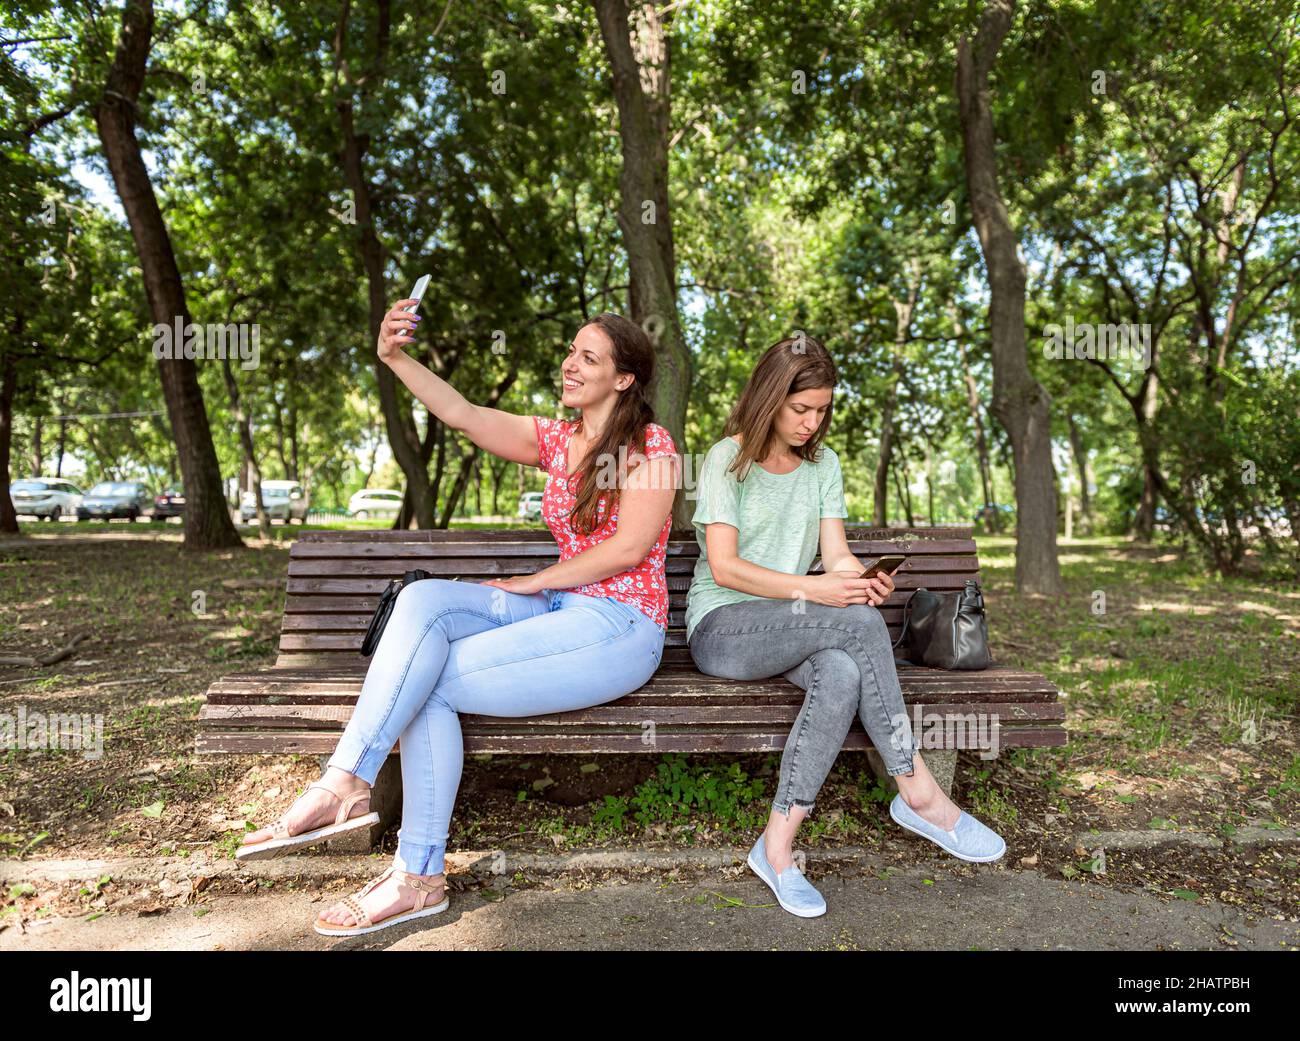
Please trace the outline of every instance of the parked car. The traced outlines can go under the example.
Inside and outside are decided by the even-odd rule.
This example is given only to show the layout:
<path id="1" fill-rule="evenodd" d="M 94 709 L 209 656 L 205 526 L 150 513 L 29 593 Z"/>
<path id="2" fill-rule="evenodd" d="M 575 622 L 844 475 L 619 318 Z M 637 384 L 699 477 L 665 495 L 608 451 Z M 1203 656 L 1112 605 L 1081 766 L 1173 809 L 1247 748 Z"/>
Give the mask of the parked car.
<path id="1" fill-rule="evenodd" d="M 372 517 L 393 517 L 400 511 L 404 497 L 401 492 L 388 489 L 363 489 L 352 496 L 349 501 L 347 511 L 349 516 L 363 520 Z"/>
<path id="2" fill-rule="evenodd" d="M 106 481 L 95 485 L 84 495 L 81 506 L 77 510 L 77 520 L 102 519 L 106 522 L 117 517 L 124 517 L 132 521 L 146 514 L 152 508 L 152 497 L 146 485 L 138 481 Z"/>
<path id="3" fill-rule="evenodd" d="M 10 486 L 9 492 L 16 514 L 33 516 L 47 520 L 58 520 L 63 514 L 74 515 L 82 501 L 82 491 L 70 482 L 59 478 L 34 478 L 14 481 Z"/>
<path id="4" fill-rule="evenodd" d="M 533 521 L 540 520 L 543 497 L 543 492 L 525 492 L 520 498 L 517 516 L 523 519 Z"/>
<path id="5" fill-rule="evenodd" d="M 1179 529 L 1184 525 L 1182 519 L 1177 513 L 1160 503 L 1154 510 L 1154 523 L 1157 528 Z M 1222 514 L 1216 510 L 1207 511 L 1197 507 L 1194 511 L 1194 515 L 1201 524 L 1211 528 L 1222 525 L 1223 521 Z"/>
<path id="6" fill-rule="evenodd" d="M 972 519 L 972 524 L 977 525 L 983 523 L 986 527 L 995 524 L 1006 529 L 1014 524 L 1014 507 L 1006 504 L 992 503 L 987 503 L 976 512 Z"/>
<path id="7" fill-rule="evenodd" d="M 287 523 L 293 520 L 305 522 L 309 504 L 308 497 L 300 483 L 288 480 L 263 480 L 261 484 L 263 505 L 270 519 L 278 519 Z M 256 517 L 256 498 L 251 490 L 243 494 L 240 510 L 241 519 L 246 523 Z"/>
<path id="8" fill-rule="evenodd" d="M 152 513 L 154 519 L 161 520 L 172 517 L 183 517 L 185 501 L 183 489 L 175 484 L 165 489 L 154 497 L 154 503 Z"/>
<path id="9" fill-rule="evenodd" d="M 1292 533 L 1291 520 L 1284 510 L 1277 508 L 1261 510 L 1258 518 L 1260 526 L 1267 528 L 1275 537 L 1291 537 Z"/>

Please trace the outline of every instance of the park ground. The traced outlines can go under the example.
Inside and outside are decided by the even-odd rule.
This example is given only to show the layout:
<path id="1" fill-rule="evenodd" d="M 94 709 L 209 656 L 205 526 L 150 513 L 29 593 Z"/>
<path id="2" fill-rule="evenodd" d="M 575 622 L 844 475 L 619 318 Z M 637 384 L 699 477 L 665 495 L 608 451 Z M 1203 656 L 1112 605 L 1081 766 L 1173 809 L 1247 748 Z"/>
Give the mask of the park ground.
<path id="1" fill-rule="evenodd" d="M 1067 593 L 1059 599 L 1020 598 L 1013 591 L 1014 547 L 1009 539 L 985 538 L 979 542 L 994 656 L 1001 661 L 1045 672 L 1064 691 L 1070 742 L 1062 748 L 1004 751 L 993 760 L 961 752 L 953 799 L 1005 835 L 1009 853 L 995 866 L 944 861 L 947 879 L 1002 873 L 1107 899 L 1160 902 L 1186 925 L 1230 910 L 1238 929 L 1255 922 L 1285 931 L 1261 946 L 1296 945 L 1300 918 L 1300 758 L 1295 727 L 1300 676 L 1300 584 L 1273 571 L 1217 580 L 1172 546 L 1141 546 L 1116 538 L 1075 539 L 1060 546 Z M 0 948 L 46 919 L 59 918 L 61 944 L 76 944 L 75 922 L 136 921 L 177 907 L 202 915 L 203 905 L 247 890 L 249 880 L 223 875 L 209 887 L 148 885 L 149 866 L 192 856 L 229 867 L 241 834 L 276 817 L 320 771 L 313 757 L 199 756 L 194 752 L 197 715 L 208 683 L 222 673 L 266 666 L 274 659 L 290 529 L 276 529 L 277 541 L 226 553 L 192 556 L 181 549 L 178 530 L 114 524 L 95 530 L 24 524 L 24 535 L 0 542 L 0 655 L 43 655 L 85 633 L 72 655 L 47 667 L 0 667 L 0 711 L 103 714 L 104 754 L 92 760 L 77 750 L 0 750 Z M 632 756 L 471 757 L 467 759 L 449 849 L 500 850 L 518 863 L 561 862 L 577 853 L 662 863 L 747 847 L 766 819 L 779 755 L 676 757 Z M 872 879 L 911 878 L 905 893 L 936 884 L 931 845 L 901 834 L 887 817 L 887 793 L 859 753 L 844 753 L 799 836 L 813 870 L 849 848 Z M 452 888 L 485 905 L 510 892 L 520 908 L 556 884 L 529 870 L 503 878 L 453 870 Z M 706 874 L 693 880 L 668 868 L 650 890 L 695 885 L 691 898 L 713 918 L 749 905 L 719 895 Z M 70 861 L 137 863 L 142 869 L 54 881 L 40 867 Z M 624 887 L 646 884 L 646 872 L 611 870 L 577 878 L 575 893 L 612 879 Z M 1164 937 L 1171 946 L 1236 945 L 1230 929 Z M 611 921 L 629 926 L 625 942 L 636 945 L 635 915 L 611 900 Z M 304 894 L 273 876 L 252 883 L 262 900 L 277 889 Z M 1155 923 L 1131 943 L 1162 946 Z M 734 942 L 767 945 L 773 937 L 737 936 Z M 808 946 L 852 946 L 821 935 Z M 383 851 L 395 846 L 395 827 L 384 838 Z M 1018 945 L 1004 935 L 987 946 Z"/>

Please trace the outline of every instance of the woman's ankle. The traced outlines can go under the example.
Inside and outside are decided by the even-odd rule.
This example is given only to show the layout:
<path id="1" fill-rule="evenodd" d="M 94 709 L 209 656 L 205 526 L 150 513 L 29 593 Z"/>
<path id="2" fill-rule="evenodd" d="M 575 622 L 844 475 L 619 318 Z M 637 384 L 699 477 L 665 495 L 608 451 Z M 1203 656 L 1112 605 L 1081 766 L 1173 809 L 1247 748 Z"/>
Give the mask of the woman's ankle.
<path id="1" fill-rule="evenodd" d="M 763 834 L 763 846 L 764 852 L 769 862 L 792 859 L 792 854 L 793 840 L 784 840 L 773 837 L 770 831 L 765 830 Z"/>
<path id="2" fill-rule="evenodd" d="M 943 791 L 929 774 L 923 776 L 917 775 L 909 778 L 902 775 L 896 775 L 895 780 L 904 799 L 910 808 L 916 810 L 925 809 L 942 799 Z"/>
<path id="3" fill-rule="evenodd" d="M 330 766 L 326 768 L 320 779 L 324 783 L 335 788 L 340 788 L 349 792 L 364 789 L 369 789 L 373 786 L 356 775 L 337 767 Z"/>

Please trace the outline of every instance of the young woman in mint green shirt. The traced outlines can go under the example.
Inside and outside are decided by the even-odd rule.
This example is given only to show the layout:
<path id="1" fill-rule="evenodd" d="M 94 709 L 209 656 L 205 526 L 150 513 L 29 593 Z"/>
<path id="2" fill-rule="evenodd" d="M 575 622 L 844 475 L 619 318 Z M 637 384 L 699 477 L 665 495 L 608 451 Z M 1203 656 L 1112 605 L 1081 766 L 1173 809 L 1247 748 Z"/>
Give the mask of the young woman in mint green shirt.
<path id="1" fill-rule="evenodd" d="M 768 823 L 749 853 L 748 864 L 773 889 L 782 908 L 807 918 L 825 913 L 826 903 L 793 862 L 792 842 L 799 825 L 809 812 L 857 714 L 900 790 L 890 809 L 893 820 L 964 860 L 995 861 L 1006 849 L 1002 838 L 956 806 L 935 781 L 916 750 L 885 623 L 877 608 L 895 588 L 891 578 L 858 579 L 864 565 L 850 552 L 843 522 L 847 515 L 838 456 L 824 441 L 831 422 L 835 367 L 825 347 L 810 337 L 778 341 L 764 353 L 725 424 L 724 438 L 709 449 L 700 473 L 693 521 L 701 549 L 689 592 L 686 618 L 688 645 L 697 668 L 708 674 L 746 681 L 784 675 L 807 693 L 784 749 L 778 786 Z M 820 549 L 822 574 L 806 574 Z"/>

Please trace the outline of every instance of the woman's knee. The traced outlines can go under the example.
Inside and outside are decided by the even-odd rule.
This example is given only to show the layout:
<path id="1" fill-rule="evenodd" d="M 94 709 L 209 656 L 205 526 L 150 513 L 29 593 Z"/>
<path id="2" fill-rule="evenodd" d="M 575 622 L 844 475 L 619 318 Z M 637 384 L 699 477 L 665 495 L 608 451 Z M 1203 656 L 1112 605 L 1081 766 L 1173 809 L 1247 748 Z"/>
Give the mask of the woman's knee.
<path id="1" fill-rule="evenodd" d="M 814 678 L 818 698 L 841 703 L 850 713 L 856 711 L 861 688 L 861 672 L 853 656 L 841 648 L 828 648 L 811 656 L 815 671 Z"/>
<path id="2" fill-rule="evenodd" d="M 863 641 L 870 649 L 892 648 L 892 642 L 887 625 L 880 611 L 875 607 L 864 604 L 852 604 L 843 609 L 848 613 L 848 618 Z"/>
<path id="3" fill-rule="evenodd" d="M 425 610 L 447 594 L 442 587 L 452 584 L 447 580 L 430 578 L 405 584 L 400 590 L 394 605 L 394 612 L 400 609 L 405 611 Z"/>
<path id="4" fill-rule="evenodd" d="M 440 607 L 446 606 L 448 591 L 439 587 L 453 584 L 446 580 L 428 579 L 406 585 L 399 591 L 385 630 L 385 636 L 390 629 L 412 639 L 416 638 L 427 629 Z"/>

